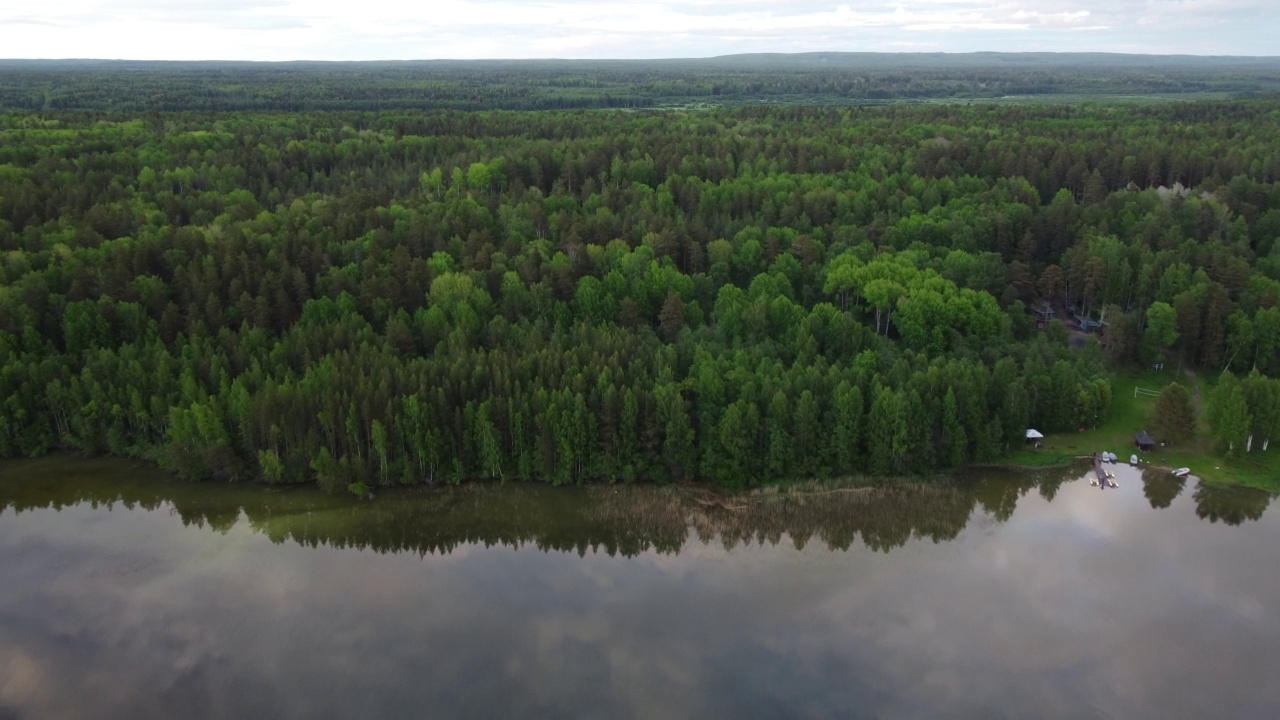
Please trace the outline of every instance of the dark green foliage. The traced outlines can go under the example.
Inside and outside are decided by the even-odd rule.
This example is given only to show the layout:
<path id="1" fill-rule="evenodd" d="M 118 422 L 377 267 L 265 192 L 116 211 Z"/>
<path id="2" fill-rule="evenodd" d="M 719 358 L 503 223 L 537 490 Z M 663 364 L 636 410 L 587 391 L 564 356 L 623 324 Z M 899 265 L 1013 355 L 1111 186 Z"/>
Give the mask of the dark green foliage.
<path id="1" fill-rule="evenodd" d="M 1074 53 L 1000 53 L 938 54 L 804 53 L 738 55 L 700 59 L 609 61 L 573 60 L 519 60 L 287 63 L 0 60 L 0 108 L 33 111 L 271 111 L 452 109 L 457 110 L 554 110 L 751 104 L 760 102 L 822 104 L 880 104 L 888 101 L 1072 94 L 1115 95 L 1275 92 L 1278 63 L 1274 58 L 1163 56 Z M 489 187 L 489 164 L 459 166 L 461 177 L 475 190 Z M 1082 168 L 1081 179 L 1087 200 L 1101 199 L 1106 180 Z M 920 162 L 932 165 L 943 159 L 929 153 Z"/>
<path id="2" fill-rule="evenodd" d="M 458 112 L 240 114 L 198 113 L 99 114 L 87 112 L 0 114 L 0 455 L 40 454 L 60 447 L 152 458 L 189 477 L 319 484 L 335 490 L 493 478 L 554 482 L 710 480 L 741 488 L 779 477 L 917 473 L 1000 456 L 1030 427 L 1059 432 L 1096 424 L 1106 415 L 1111 399 L 1098 347 L 1070 348 L 1065 328 L 1041 332 L 1010 316 L 1043 296 L 1084 313 L 1124 313 L 1136 357 L 1152 302 L 1172 307 L 1173 352 L 1191 364 L 1275 372 L 1280 335 L 1280 256 L 1274 256 L 1279 165 L 1266 102 L 1243 101 L 1130 108 L 897 107 L 884 109 L 752 108 L 683 114 Z M 1244 414 L 1229 435 L 1244 450 L 1277 434 L 1271 387 L 1252 380 L 1239 391 Z M 1164 330 L 1152 334 L 1152 348 L 1172 341 L 1164 308 Z"/>
<path id="3" fill-rule="evenodd" d="M 1180 383 L 1171 383 L 1161 392 L 1154 405 L 1152 412 L 1152 429 L 1162 441 L 1166 440 L 1175 444 L 1183 442 L 1195 435 L 1197 419 L 1190 394 Z"/>

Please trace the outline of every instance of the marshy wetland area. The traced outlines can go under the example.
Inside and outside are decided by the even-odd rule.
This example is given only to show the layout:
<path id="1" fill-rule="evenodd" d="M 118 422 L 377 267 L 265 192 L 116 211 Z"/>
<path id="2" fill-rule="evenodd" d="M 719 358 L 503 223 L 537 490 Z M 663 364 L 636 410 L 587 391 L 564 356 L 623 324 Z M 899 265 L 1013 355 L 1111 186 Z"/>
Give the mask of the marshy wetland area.
<path id="1" fill-rule="evenodd" d="M 18 718 L 460 716 L 759 717 L 844 715 L 851 707 L 873 717 L 1264 717 L 1280 700 L 1267 674 L 1279 659 L 1280 517 L 1263 491 L 1209 486 L 1161 472 L 1114 466 L 1118 489 L 1091 488 L 1086 465 L 1036 471 L 973 470 L 944 483 L 858 488 L 805 486 L 726 494 L 689 486 L 552 486 L 524 483 L 387 490 L 368 500 L 309 489 L 185 482 L 136 461 L 52 456 L 0 464 L 0 712 Z"/>

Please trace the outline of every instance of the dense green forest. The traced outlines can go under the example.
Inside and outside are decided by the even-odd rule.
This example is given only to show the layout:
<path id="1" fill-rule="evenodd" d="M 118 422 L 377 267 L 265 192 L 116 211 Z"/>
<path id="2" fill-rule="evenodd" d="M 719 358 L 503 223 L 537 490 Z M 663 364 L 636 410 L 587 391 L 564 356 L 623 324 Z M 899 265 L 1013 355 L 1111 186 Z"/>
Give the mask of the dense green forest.
<path id="1" fill-rule="evenodd" d="M 573 60 L 250 63 L 246 62 L 0 61 L 0 109 L 42 112 L 69 110 L 112 110 L 120 112 L 270 110 L 274 111 L 447 109 L 464 110 L 557 110 L 599 108 L 641 108 L 778 103 L 841 105 L 966 98 L 995 99 L 1011 96 L 1232 96 L 1280 92 L 1280 58 L 1161 56 L 1107 54 L 1007 53 L 927 54 L 809 53 L 740 55 L 704 59 L 625 61 Z"/>
<path id="2" fill-rule="evenodd" d="M 1280 112 L 1272 101 L 1239 100 L 1126 107 L 943 105 L 871 108 L 749 107 L 699 111 L 11 112 L 0 121 L 0 457 L 69 448 L 154 459 L 186 476 L 351 488 L 483 478 L 576 482 L 697 479 L 737 488 L 788 477 L 919 474 L 998 457 L 1022 443 L 1027 426 L 1058 432 L 1096 425 L 1112 403 L 1106 365 L 1142 365 L 1162 357 L 1210 372 L 1254 373 L 1224 390 L 1211 415 L 1232 448 L 1269 439 L 1279 428 L 1280 300 Z M 1057 321 L 1041 331 L 1027 308 L 1041 301 L 1107 322 L 1105 342 L 1073 343 Z"/>

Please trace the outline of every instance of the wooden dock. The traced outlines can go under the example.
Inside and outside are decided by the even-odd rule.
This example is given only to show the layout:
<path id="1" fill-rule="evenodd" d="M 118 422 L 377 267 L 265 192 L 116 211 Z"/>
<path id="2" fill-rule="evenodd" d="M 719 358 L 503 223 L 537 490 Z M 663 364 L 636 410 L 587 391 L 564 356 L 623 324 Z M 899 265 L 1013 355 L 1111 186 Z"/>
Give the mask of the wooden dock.
<path id="1" fill-rule="evenodd" d="M 1096 485 L 1102 489 L 1118 487 L 1110 478 L 1107 471 L 1104 467 L 1104 463 L 1102 457 L 1098 452 L 1093 452 L 1093 470 L 1095 475 L 1095 479 L 1091 484 Z"/>

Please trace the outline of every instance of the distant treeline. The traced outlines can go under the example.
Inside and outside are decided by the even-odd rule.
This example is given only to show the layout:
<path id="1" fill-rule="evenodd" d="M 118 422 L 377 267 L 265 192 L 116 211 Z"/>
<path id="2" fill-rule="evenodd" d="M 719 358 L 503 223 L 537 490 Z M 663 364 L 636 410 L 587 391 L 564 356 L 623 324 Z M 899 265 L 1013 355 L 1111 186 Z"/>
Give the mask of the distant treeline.
<path id="1" fill-rule="evenodd" d="M 9 114 L 0 122 L 0 455 L 39 454 L 60 447 L 153 458 L 189 477 L 304 482 L 339 488 L 487 477 L 549 481 L 701 479 L 739 488 L 782 477 L 916 474 L 994 458 L 1024 442 L 1025 429 L 1074 430 L 1103 420 L 1112 400 L 1098 344 L 1072 350 L 1059 323 L 1040 333 L 1026 308 L 1042 300 L 1108 321 L 1109 360 L 1142 365 L 1165 353 L 1214 371 L 1280 373 L 1280 157 L 1273 103 L 1239 101 L 1108 108 L 896 107 L 877 109 L 757 108 L 689 113 L 345 113 Z M 1253 438 L 1273 437 L 1275 416 L 1242 391 Z M 1166 321 L 1158 333 L 1146 332 L 1152 306 Z"/>
<path id="2" fill-rule="evenodd" d="M 72 110 L 131 112 L 162 111 L 272 111 L 448 109 L 463 110 L 544 110 L 669 107 L 696 104 L 734 105 L 759 103 L 854 104 L 909 100 L 1062 95 L 1166 95 L 1210 93 L 1235 96 L 1280 92 L 1280 60 L 1273 58 L 1210 58 L 1038 53 L 910 54 L 822 53 L 791 55 L 746 55 L 694 60 L 636 61 L 433 61 L 341 63 L 145 62 L 117 61 L 0 61 L 0 109 L 42 112 Z"/>

